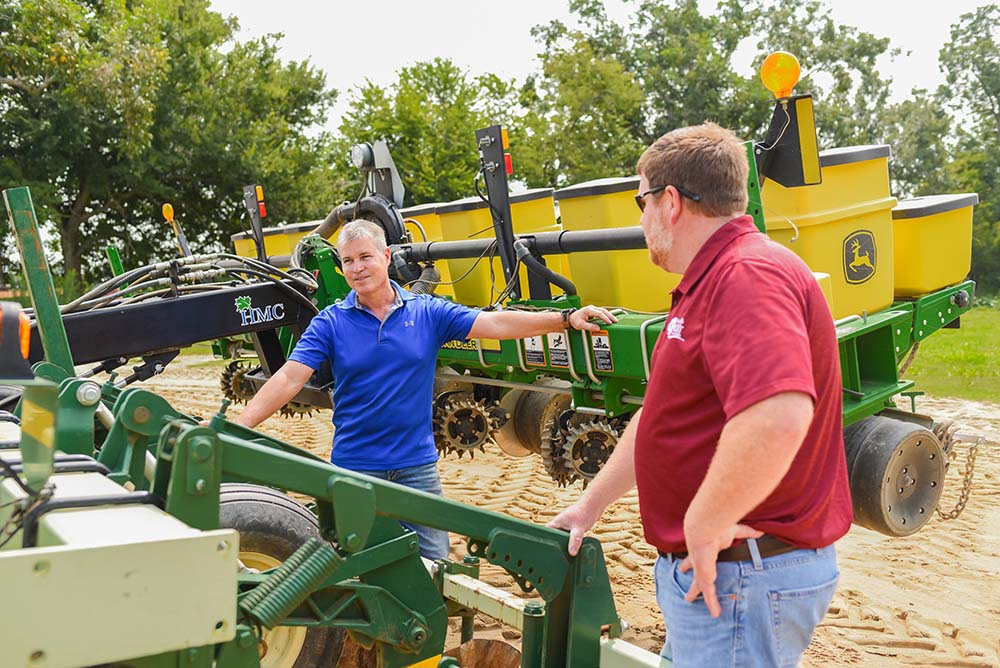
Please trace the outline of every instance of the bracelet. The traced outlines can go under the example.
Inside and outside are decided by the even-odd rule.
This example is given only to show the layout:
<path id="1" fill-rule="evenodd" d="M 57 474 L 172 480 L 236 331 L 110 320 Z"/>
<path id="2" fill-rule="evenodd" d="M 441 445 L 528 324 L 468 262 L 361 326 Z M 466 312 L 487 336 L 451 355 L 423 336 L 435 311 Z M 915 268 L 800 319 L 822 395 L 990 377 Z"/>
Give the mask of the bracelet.
<path id="1" fill-rule="evenodd" d="M 570 316 L 578 310 L 575 308 L 568 308 L 561 310 L 561 312 L 563 323 L 564 328 L 569 328 L 570 324 Z"/>

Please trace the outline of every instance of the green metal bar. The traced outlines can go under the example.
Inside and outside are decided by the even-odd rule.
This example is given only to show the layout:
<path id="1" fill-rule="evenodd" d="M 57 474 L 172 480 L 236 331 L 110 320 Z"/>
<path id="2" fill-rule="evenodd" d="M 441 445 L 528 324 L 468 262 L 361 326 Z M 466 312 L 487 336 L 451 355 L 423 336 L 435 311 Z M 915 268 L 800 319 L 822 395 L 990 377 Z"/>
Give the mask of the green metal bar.
<path id="1" fill-rule="evenodd" d="M 747 154 L 749 169 L 747 188 L 748 192 L 748 204 L 746 213 L 752 217 L 755 224 L 760 232 L 766 233 L 766 228 L 764 218 L 763 208 L 761 200 L 761 192 L 754 151 L 754 142 L 750 141 L 745 143 Z"/>
<path id="2" fill-rule="evenodd" d="M 30 296 L 45 355 L 49 361 L 65 370 L 68 375 L 75 375 L 73 359 L 63 324 L 49 266 L 44 254 L 32 200 L 28 187 L 3 190 L 4 200 L 20 253 Z"/>
<path id="3" fill-rule="evenodd" d="M 535 602 L 527 602 L 524 607 L 523 615 L 521 668 L 541 668 L 543 664 L 544 649 L 545 611 L 543 604 Z"/>
<path id="4" fill-rule="evenodd" d="M 118 249 L 114 246 L 106 246 L 106 253 L 114 276 L 119 276 L 124 273 L 124 269 Z"/>

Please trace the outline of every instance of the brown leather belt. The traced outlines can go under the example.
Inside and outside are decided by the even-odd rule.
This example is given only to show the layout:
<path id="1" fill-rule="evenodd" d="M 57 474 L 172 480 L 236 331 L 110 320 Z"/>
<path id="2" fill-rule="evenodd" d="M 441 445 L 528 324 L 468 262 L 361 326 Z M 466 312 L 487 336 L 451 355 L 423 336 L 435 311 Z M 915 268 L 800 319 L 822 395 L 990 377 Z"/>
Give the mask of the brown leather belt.
<path id="1" fill-rule="evenodd" d="M 778 538 L 769 535 L 765 535 L 756 539 L 761 558 L 765 558 L 789 552 L 800 548 L 785 542 Z M 751 561 L 752 557 L 748 543 L 744 542 L 738 545 L 719 551 L 717 562 Z M 676 559 L 682 559 L 688 556 L 688 552 L 679 552 L 667 553 L 659 551 L 660 556 Z"/>

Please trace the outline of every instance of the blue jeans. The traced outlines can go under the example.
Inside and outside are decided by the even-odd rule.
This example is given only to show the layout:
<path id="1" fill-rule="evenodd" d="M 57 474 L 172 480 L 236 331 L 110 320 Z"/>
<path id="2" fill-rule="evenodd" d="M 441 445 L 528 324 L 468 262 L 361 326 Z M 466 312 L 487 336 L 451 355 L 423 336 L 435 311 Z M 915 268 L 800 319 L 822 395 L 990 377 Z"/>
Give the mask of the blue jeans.
<path id="1" fill-rule="evenodd" d="M 654 567 L 657 600 L 665 619 L 668 639 L 661 655 L 673 661 L 674 668 L 700 667 L 751 668 L 762 667 L 795 668 L 809 644 L 814 629 L 826 614 L 839 578 L 833 545 L 816 550 L 802 549 L 753 561 L 717 563 L 716 589 L 722 612 L 719 618 L 712 619 L 701 596 L 693 604 L 683 600 L 692 583 L 693 572 L 681 573 L 679 567 L 682 560 L 661 556 Z M 750 550 L 756 555 L 755 545 Z"/>
<path id="2" fill-rule="evenodd" d="M 440 496 L 443 494 L 440 478 L 436 461 L 429 464 L 393 470 L 360 470 L 356 472 Z M 420 555 L 428 559 L 446 559 L 450 551 L 450 542 L 448 532 L 441 530 L 405 522 L 400 522 L 405 528 L 415 532 L 418 537 Z"/>

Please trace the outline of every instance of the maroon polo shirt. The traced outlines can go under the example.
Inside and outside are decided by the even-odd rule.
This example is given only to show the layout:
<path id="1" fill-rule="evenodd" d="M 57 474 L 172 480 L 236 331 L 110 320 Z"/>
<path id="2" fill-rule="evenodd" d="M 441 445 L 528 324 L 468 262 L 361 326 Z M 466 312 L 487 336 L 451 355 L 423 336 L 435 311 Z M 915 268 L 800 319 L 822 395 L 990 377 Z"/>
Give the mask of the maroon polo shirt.
<path id="1" fill-rule="evenodd" d="M 684 515 L 706 475 L 725 422 L 751 405 L 780 393 L 792 391 L 810 395 L 814 401 L 814 417 L 804 441 L 784 478 L 773 492 L 744 518 L 743 523 L 800 547 L 818 548 L 831 544 L 849 530 L 852 514 L 842 432 L 842 390 L 837 338 L 830 310 L 812 273 L 799 257 L 758 232 L 749 216 L 738 217 L 722 227 L 700 248 L 673 294 L 673 306 L 652 354 L 651 373 L 636 437 L 635 466 L 641 514 L 647 542 L 664 552 L 686 551 L 683 529 Z"/>

